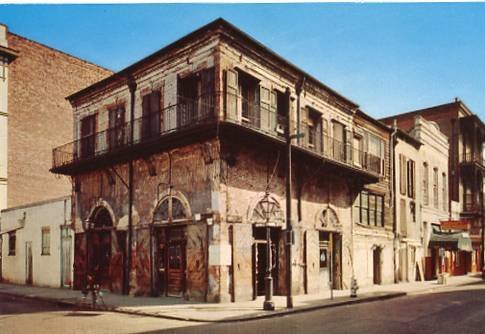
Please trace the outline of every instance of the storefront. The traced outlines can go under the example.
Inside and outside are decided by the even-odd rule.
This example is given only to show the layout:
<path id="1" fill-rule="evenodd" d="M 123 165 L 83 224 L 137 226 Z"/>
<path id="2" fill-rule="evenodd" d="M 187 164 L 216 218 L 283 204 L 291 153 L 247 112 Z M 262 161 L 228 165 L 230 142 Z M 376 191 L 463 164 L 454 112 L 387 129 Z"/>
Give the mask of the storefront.
<path id="1" fill-rule="evenodd" d="M 472 257 L 473 248 L 470 236 L 468 232 L 445 232 L 434 229 L 431 234 L 429 246 L 431 256 L 426 259 L 426 267 L 425 271 L 427 280 L 436 279 L 438 274 L 444 272 L 454 276 L 460 275 L 464 275 L 471 271 Z"/>

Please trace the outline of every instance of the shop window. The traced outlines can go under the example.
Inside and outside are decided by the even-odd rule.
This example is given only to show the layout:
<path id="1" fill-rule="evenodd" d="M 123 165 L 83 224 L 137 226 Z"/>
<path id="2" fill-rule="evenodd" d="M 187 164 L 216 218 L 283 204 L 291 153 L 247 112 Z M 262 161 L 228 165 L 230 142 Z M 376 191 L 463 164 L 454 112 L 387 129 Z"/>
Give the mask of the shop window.
<path id="1" fill-rule="evenodd" d="M 9 241 L 8 246 L 9 244 L 8 255 L 11 256 L 15 256 L 16 254 L 16 232 L 14 231 L 8 233 Z"/>

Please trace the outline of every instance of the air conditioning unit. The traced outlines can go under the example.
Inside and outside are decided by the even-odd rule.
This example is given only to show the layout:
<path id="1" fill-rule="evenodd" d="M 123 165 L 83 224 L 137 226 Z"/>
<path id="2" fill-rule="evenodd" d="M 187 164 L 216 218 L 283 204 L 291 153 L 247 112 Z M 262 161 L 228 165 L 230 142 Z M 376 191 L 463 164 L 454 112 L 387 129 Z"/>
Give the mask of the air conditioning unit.
<path id="1" fill-rule="evenodd" d="M 279 134 L 283 135 L 285 134 L 285 130 L 283 126 L 284 125 L 278 124 L 276 126 L 276 132 Z"/>

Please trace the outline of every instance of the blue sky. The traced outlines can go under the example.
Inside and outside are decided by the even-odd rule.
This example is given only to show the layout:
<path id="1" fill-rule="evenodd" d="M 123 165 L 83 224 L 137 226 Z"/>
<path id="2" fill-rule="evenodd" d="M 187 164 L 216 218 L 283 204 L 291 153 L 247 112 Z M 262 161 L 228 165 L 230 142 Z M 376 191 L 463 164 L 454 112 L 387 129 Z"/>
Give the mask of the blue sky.
<path id="1" fill-rule="evenodd" d="M 462 3 L 428 4 L 186 4 L 116 5 L 0 5 L 0 22 L 7 24 L 11 31 L 116 71 L 121 69 L 218 17 L 223 17 L 307 72 L 360 105 L 362 109 L 377 118 L 415 109 L 448 102 L 459 96 L 475 114 L 485 117 L 485 3 L 466 4 Z"/>

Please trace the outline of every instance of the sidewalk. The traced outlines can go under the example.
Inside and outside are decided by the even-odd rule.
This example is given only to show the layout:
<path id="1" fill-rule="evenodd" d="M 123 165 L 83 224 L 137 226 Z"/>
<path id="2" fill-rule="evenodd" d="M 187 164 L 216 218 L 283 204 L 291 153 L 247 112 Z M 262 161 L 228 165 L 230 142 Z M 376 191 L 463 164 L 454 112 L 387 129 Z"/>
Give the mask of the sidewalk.
<path id="1" fill-rule="evenodd" d="M 477 275 L 467 276 L 450 277 L 446 285 L 439 285 L 434 281 L 407 283 L 373 286 L 359 289 L 357 298 L 350 298 L 349 290 L 334 290 L 334 299 L 330 299 L 330 291 L 320 294 L 294 296 L 294 309 L 286 309 L 286 296 L 274 296 L 276 311 L 262 311 L 263 296 L 254 301 L 231 303 L 205 303 L 188 301 L 178 298 L 133 297 L 108 293 L 104 293 L 103 298 L 106 305 L 106 310 L 116 312 L 180 320 L 200 322 L 224 322 L 241 321 L 279 316 L 287 314 L 307 311 L 317 309 L 393 298 L 406 295 L 426 293 L 436 290 L 446 290 L 446 288 L 472 284 L 479 284 L 483 280 Z M 62 305 L 74 306 L 86 309 L 88 305 L 87 301 L 83 300 L 81 292 L 68 289 L 44 288 L 0 283 L 0 294 L 23 298 L 40 299 Z M 104 309 L 101 304 L 100 309 Z"/>

